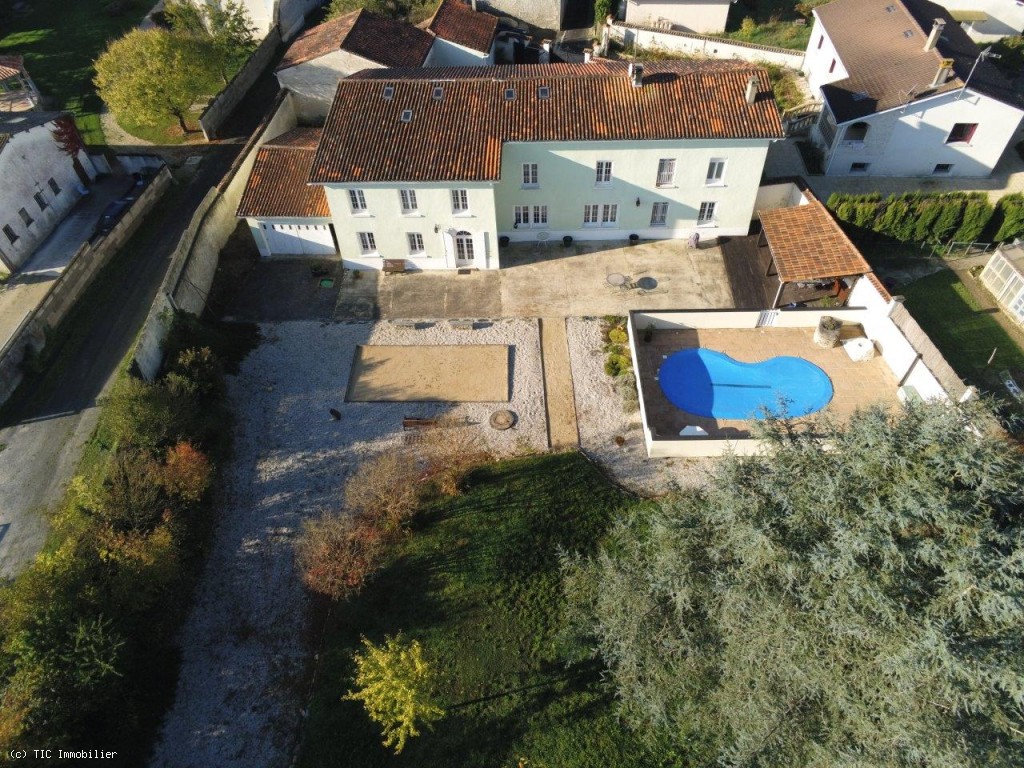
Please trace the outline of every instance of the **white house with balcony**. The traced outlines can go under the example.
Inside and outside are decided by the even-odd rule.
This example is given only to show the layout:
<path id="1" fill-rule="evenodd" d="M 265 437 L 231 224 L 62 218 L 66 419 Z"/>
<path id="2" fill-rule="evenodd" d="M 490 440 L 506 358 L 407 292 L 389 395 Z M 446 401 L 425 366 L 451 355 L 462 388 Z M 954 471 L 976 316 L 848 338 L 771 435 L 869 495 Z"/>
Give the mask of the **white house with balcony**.
<path id="1" fill-rule="evenodd" d="M 308 170 L 308 184 L 323 188 L 331 229 L 347 268 L 380 269 L 391 259 L 412 270 L 500 267 L 498 242 L 505 237 L 512 241 L 609 240 L 686 238 L 697 232 L 704 239 L 747 234 L 769 143 L 782 137 L 780 120 L 765 70 L 738 62 L 660 62 L 642 66 L 604 60 L 587 64 L 501 66 L 485 68 L 368 70 L 341 81 Z M 265 223 L 257 209 L 239 210 L 256 233 Z M 249 183 L 274 186 L 275 173 L 254 174 Z M 267 196 L 299 200 L 299 195 L 282 189 Z M 299 226 L 309 223 L 298 217 L 274 224 Z M 263 255 L 281 254 L 268 246 Z"/>
<path id="2" fill-rule="evenodd" d="M 836 0 L 814 10 L 815 21 L 803 66 L 813 93 L 822 100 L 822 112 L 810 135 L 824 154 L 824 172 L 829 175 L 988 177 L 1009 144 L 1014 143 L 1024 112 L 1024 107 L 1010 82 L 999 72 L 942 6 L 923 0 Z"/>

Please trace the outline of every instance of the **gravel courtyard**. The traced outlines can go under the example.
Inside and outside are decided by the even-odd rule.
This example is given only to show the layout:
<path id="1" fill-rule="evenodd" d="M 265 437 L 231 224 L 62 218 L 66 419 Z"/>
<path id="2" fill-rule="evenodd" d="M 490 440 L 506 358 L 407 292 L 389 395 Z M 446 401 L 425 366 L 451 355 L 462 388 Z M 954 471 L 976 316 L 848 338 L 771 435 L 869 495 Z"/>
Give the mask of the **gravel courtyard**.
<path id="1" fill-rule="evenodd" d="M 244 766 L 248 768 L 288 766 L 299 730 L 304 692 L 308 601 L 293 569 L 292 542 L 302 520 L 339 507 L 345 478 L 360 459 L 402 443 L 402 417 L 449 415 L 481 431 L 497 455 L 546 449 L 546 428 L 538 328 L 536 320 L 500 320 L 472 330 L 458 329 L 443 321 L 417 329 L 382 323 L 287 322 L 260 326 L 265 340 L 244 362 L 239 375 L 229 382 L 236 417 L 234 458 L 227 469 L 225 502 L 191 614 L 183 631 L 182 665 L 174 704 L 168 713 L 151 765 L 168 768 Z M 355 346 L 359 344 L 494 344 L 510 346 L 511 398 L 508 403 L 345 403 L 344 396 Z M 509 408 L 519 416 L 515 428 L 500 433 L 489 428 L 488 417 L 497 409 Z M 331 407 L 342 414 L 337 421 L 328 414 Z"/>

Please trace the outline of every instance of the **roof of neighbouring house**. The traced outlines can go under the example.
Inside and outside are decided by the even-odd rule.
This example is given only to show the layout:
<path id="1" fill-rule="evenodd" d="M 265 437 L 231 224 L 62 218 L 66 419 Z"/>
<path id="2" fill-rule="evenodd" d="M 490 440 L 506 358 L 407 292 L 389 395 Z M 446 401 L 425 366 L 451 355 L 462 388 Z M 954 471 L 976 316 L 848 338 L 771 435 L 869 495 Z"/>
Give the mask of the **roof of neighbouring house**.
<path id="1" fill-rule="evenodd" d="M 815 14 L 827 32 L 849 76 L 822 87 L 822 93 L 839 124 L 927 97 L 957 90 L 962 87 L 978 57 L 979 49 L 946 9 L 928 0 L 834 0 L 815 9 Z M 1012 85 L 991 62 L 982 60 L 970 77 L 971 89 L 1020 108 L 1021 102 Z M 936 18 L 947 22 L 934 50 L 923 50 Z M 943 59 L 952 60 L 952 73 L 945 83 L 931 87 Z"/>
<path id="2" fill-rule="evenodd" d="M 290 218 L 326 217 L 330 215 L 323 187 L 307 183 L 310 167 L 321 132 L 321 128 L 297 128 L 268 141 L 259 148 L 254 165 L 235 215 L 242 217 L 269 218 L 275 217 Z"/>
<path id="3" fill-rule="evenodd" d="M 54 111 L 24 111 L 9 113 L 0 111 L 0 133 L 11 134 L 11 135 L 37 127 L 56 120 L 66 113 Z"/>
<path id="4" fill-rule="evenodd" d="M 823 204 L 808 191 L 803 191 L 808 203 L 791 207 L 773 209 L 759 212 L 762 228 L 772 254 L 780 282 L 791 282 L 870 274 L 872 269 Z"/>
<path id="5" fill-rule="evenodd" d="M 432 17 L 426 25 L 427 29 L 438 37 L 467 48 L 485 53 L 490 52 L 498 24 L 498 18 L 486 13 L 474 11 L 471 7 L 460 0 L 442 0 Z"/>
<path id="6" fill-rule="evenodd" d="M 433 42 L 433 35 L 407 22 L 385 17 L 360 9 L 323 23 L 303 33 L 292 43 L 276 70 L 278 71 L 304 63 L 336 51 L 343 50 L 387 67 L 417 67 L 423 63 Z"/>
<path id="7" fill-rule="evenodd" d="M 646 64 L 642 87 L 632 86 L 626 63 L 603 60 L 586 64 L 531 65 L 400 70 L 365 70 L 339 82 L 309 181 L 323 183 L 410 181 L 492 181 L 500 178 L 502 144 L 508 142 L 641 141 L 719 138 L 781 138 L 782 129 L 766 71 L 748 64 L 723 61 L 671 61 Z M 760 83 L 754 103 L 745 102 L 747 80 L 756 75 Z"/>

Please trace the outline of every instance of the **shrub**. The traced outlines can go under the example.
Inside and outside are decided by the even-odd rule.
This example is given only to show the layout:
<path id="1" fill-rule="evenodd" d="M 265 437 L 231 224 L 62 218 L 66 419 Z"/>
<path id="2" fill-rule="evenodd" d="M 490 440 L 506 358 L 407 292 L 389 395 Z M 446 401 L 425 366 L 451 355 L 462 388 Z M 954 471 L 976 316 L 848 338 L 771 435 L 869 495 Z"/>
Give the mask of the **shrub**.
<path id="1" fill-rule="evenodd" d="M 103 488 L 100 507 L 96 512 L 98 517 L 115 531 L 136 533 L 151 531 L 167 509 L 166 500 L 161 487 L 159 466 L 147 455 L 139 450 L 128 448 L 116 451 L 109 464 Z"/>
<path id="2" fill-rule="evenodd" d="M 993 208 L 986 198 L 969 200 L 965 205 L 963 219 L 959 228 L 953 236 L 953 240 L 959 242 L 973 242 L 980 236 L 989 222 L 994 212 Z"/>
<path id="3" fill-rule="evenodd" d="M 347 600 L 357 595 L 365 584 L 382 567 L 387 549 L 387 540 L 383 531 L 369 520 L 344 514 L 326 514 L 319 518 L 304 522 L 296 544 L 296 561 L 303 583 L 311 590 L 337 601 Z"/>
<path id="4" fill-rule="evenodd" d="M 997 206 L 997 213 L 999 221 L 999 226 L 995 237 L 996 241 L 1003 242 L 1024 235 L 1024 195 L 1017 193 L 1012 193 L 1001 198 Z"/>
<path id="5" fill-rule="evenodd" d="M 102 423 L 115 443 L 149 449 L 161 448 L 182 438 L 191 410 L 187 400 L 176 396 L 160 384 L 148 383 L 126 375 L 116 382 L 104 403 Z"/>
<path id="6" fill-rule="evenodd" d="M 220 362 L 209 347 L 184 349 L 178 356 L 165 377 L 168 389 L 175 395 L 193 397 L 205 402 L 214 398 L 222 398 L 224 394 L 224 372 Z"/>
<path id="7" fill-rule="evenodd" d="M 608 340 L 615 344 L 624 344 L 628 342 L 628 335 L 625 329 L 621 327 L 613 327 L 608 332 Z"/>
<path id="8" fill-rule="evenodd" d="M 628 373 L 631 369 L 631 363 L 630 358 L 624 355 L 610 354 L 605 361 L 604 370 L 607 375 L 615 377 Z"/>
<path id="9" fill-rule="evenodd" d="M 463 424 L 450 420 L 443 419 L 437 427 L 425 433 L 421 446 L 422 455 L 425 461 L 427 476 L 435 482 L 440 493 L 446 496 L 456 496 L 461 492 L 463 483 L 471 471 L 489 458 L 489 449 L 480 435 Z"/>
<path id="10" fill-rule="evenodd" d="M 357 670 L 354 682 L 357 690 L 348 692 L 344 699 L 362 702 L 370 719 L 380 724 L 383 728 L 384 746 L 394 748 L 396 754 L 401 753 L 408 739 L 420 735 L 419 725 L 428 725 L 444 716 L 444 710 L 436 704 L 430 691 L 433 677 L 431 669 L 423 657 L 421 644 L 416 641 L 406 642 L 399 636 L 385 638 L 384 646 L 376 646 L 364 637 L 362 641 L 365 651 L 353 655 Z"/>
<path id="11" fill-rule="evenodd" d="M 350 513 L 368 518 L 387 532 L 399 530 L 415 513 L 418 503 L 418 491 L 421 474 L 414 457 L 405 452 L 385 452 L 362 463 L 345 485 L 345 507 Z"/>
<path id="12" fill-rule="evenodd" d="M 161 480 L 167 493 L 188 502 L 199 502 L 208 490 L 213 474 L 213 468 L 205 454 L 187 441 L 178 443 L 167 451 L 165 463 L 161 471 Z"/>

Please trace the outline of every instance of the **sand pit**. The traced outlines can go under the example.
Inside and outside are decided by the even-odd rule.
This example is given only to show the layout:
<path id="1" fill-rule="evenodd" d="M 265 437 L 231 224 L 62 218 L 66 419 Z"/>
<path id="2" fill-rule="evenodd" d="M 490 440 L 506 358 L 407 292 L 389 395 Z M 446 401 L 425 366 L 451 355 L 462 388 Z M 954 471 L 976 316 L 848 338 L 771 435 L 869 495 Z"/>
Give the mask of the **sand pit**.
<path id="1" fill-rule="evenodd" d="M 351 376 L 346 397 L 347 402 L 507 402 L 509 398 L 509 347 L 504 345 L 360 345 L 355 350 Z"/>

